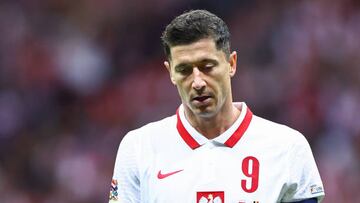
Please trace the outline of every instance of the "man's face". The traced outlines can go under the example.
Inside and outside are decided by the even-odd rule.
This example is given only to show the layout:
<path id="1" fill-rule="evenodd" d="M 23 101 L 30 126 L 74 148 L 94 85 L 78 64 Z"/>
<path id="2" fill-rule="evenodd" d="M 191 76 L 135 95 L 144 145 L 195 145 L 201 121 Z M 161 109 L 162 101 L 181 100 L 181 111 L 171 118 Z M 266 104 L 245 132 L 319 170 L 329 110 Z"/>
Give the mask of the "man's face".
<path id="1" fill-rule="evenodd" d="M 170 48 L 171 56 L 171 60 L 164 63 L 170 74 L 172 83 L 177 87 L 180 96 L 185 108 L 190 110 L 195 115 L 202 117 L 211 117 L 217 114 L 225 104 L 231 104 L 232 100 L 231 91 L 231 77 L 235 74 L 236 68 L 236 52 L 233 52 L 228 59 L 223 51 L 217 50 L 214 40 L 210 38 L 206 38 L 187 45 L 179 45 Z"/>

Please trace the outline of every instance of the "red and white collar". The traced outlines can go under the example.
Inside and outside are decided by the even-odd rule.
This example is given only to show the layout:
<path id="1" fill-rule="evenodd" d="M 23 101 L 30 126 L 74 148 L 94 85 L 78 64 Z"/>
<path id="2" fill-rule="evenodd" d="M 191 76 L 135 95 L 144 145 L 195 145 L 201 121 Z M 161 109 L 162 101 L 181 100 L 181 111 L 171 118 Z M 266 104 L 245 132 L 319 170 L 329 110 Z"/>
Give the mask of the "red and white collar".
<path id="1" fill-rule="evenodd" d="M 249 109 L 244 102 L 239 103 L 234 103 L 234 106 L 239 109 L 241 109 L 241 112 L 238 118 L 232 126 L 220 135 L 212 140 L 215 141 L 231 148 L 238 142 L 243 135 L 247 129 L 251 121 L 253 113 Z M 181 104 L 176 113 L 177 115 L 177 129 L 180 135 L 187 144 L 193 149 L 195 149 L 210 141 L 206 137 L 201 134 L 193 127 L 191 125 L 188 121 L 185 116 L 185 112 L 183 106 Z"/>

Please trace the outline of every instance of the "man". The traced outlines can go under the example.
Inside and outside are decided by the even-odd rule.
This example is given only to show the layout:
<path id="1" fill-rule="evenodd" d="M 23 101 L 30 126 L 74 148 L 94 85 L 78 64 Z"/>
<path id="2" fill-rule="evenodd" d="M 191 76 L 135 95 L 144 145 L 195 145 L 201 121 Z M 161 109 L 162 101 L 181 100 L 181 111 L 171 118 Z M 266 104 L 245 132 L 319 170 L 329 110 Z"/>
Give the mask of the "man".
<path id="1" fill-rule="evenodd" d="M 130 132 L 123 138 L 118 151 L 110 195 L 110 202 L 157 202 L 161 203 L 236 202 L 320 202 L 324 196 L 323 186 L 309 145 L 303 135 L 292 129 L 255 116 L 245 103 L 236 103 L 232 102 L 231 79 L 235 74 L 237 62 L 237 52 L 230 52 L 229 32 L 225 23 L 212 13 L 202 10 L 194 10 L 176 17 L 165 29 L 162 38 L 167 58 L 164 64 L 170 75 L 171 81 L 177 88 L 182 102 L 175 115 L 150 124 Z"/>

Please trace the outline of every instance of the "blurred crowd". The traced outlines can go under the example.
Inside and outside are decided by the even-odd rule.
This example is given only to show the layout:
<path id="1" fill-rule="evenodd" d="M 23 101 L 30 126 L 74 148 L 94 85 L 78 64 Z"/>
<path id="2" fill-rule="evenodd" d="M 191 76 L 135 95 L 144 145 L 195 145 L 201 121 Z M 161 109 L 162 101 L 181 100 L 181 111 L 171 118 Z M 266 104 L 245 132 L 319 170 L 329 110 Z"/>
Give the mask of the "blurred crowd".
<path id="1" fill-rule="evenodd" d="M 233 82 L 235 101 L 245 101 L 255 114 L 294 127 L 306 136 L 311 145 L 324 183 L 326 194 L 325 203 L 345 202 L 360 202 L 360 113 L 360 2 L 355 0 L 313 1 L 309 0 L 293 1 L 213 0 L 78 0 L 1 0 L 0 8 L 0 203 L 95 203 L 107 201 L 118 144 L 127 131 L 175 113 L 180 102 L 176 88 L 172 86 L 167 72 L 163 65 L 164 57 L 160 37 L 165 26 L 175 16 L 186 10 L 203 8 L 214 12 L 226 21 L 231 31 L 232 49 L 238 51 L 238 70 Z"/>

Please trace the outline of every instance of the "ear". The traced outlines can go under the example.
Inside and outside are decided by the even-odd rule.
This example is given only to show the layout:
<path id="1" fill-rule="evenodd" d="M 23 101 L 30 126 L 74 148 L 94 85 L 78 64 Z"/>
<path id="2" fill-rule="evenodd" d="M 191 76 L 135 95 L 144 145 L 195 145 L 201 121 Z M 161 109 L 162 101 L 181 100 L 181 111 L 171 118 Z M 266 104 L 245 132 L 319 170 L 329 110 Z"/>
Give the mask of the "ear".
<path id="1" fill-rule="evenodd" d="M 176 83 L 172 75 L 171 69 L 170 62 L 166 61 L 164 61 L 164 65 L 168 71 L 170 76 L 171 81 L 175 86 L 176 84 Z"/>
<path id="2" fill-rule="evenodd" d="M 235 75 L 237 66 L 237 55 L 236 51 L 233 51 L 230 55 L 229 60 L 230 68 L 229 72 L 231 78 L 232 77 Z"/>

